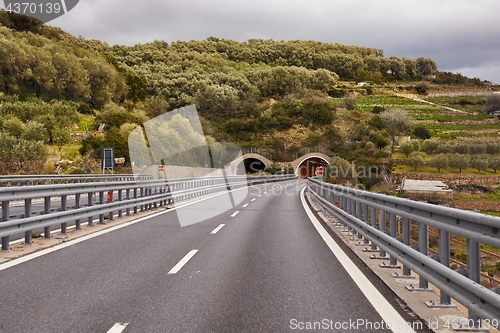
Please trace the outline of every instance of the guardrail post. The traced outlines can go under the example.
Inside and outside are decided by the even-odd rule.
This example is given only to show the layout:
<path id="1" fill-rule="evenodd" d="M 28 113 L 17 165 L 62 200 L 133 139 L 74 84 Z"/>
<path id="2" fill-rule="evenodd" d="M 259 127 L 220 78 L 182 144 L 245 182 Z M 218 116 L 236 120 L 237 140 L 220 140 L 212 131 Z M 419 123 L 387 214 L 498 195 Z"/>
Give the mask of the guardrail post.
<path id="1" fill-rule="evenodd" d="M 76 209 L 80 208 L 81 193 L 76 193 L 75 196 L 75 207 Z M 81 220 L 79 219 L 75 221 L 75 229 L 77 230 L 81 230 Z"/>
<path id="2" fill-rule="evenodd" d="M 428 256 L 428 248 L 429 244 L 428 235 L 428 225 L 418 221 L 418 244 L 419 252 L 427 256 Z M 405 287 L 411 291 L 433 291 L 428 285 L 428 281 L 420 276 L 419 279 L 419 287 L 415 287 L 412 285 Z"/>
<path id="3" fill-rule="evenodd" d="M 159 185 L 161 186 L 157 187 L 158 194 L 164 194 L 164 185 Z M 164 206 L 164 199 L 160 199 L 162 200 L 159 200 L 159 206 L 162 207 Z"/>
<path id="4" fill-rule="evenodd" d="M 166 195 L 166 199 L 165 204 L 168 205 L 170 204 L 170 197 L 171 199 L 170 188 L 169 184 L 166 180 L 164 187 L 166 188 L 164 190 Z M 206 194 L 209 192 L 205 191 L 205 195 Z"/>
<path id="5" fill-rule="evenodd" d="M 355 217 L 357 216 L 357 208 L 356 201 L 352 196 L 349 200 L 350 204 L 350 214 Z M 352 227 L 348 227 L 348 230 L 351 230 L 350 235 L 357 235 L 357 233 Z"/>
<path id="6" fill-rule="evenodd" d="M 374 207 L 370 207 L 370 225 L 374 228 L 378 227 L 377 226 L 377 218 L 376 220 L 377 213 L 376 215 L 377 209 Z M 363 251 L 366 252 L 377 252 L 377 246 L 372 240 L 371 244 L 371 248 L 364 248 Z"/>
<path id="7" fill-rule="evenodd" d="M 29 218 L 31 216 L 32 210 L 32 201 L 30 197 L 29 199 L 25 199 L 25 212 L 24 216 L 25 218 Z M 25 232 L 25 239 L 24 243 L 27 244 L 31 244 L 33 243 L 32 238 L 32 230 L 29 230 Z"/>
<path id="8" fill-rule="evenodd" d="M 396 239 L 397 237 L 397 218 L 396 214 L 392 213 L 389 213 L 389 235 L 394 238 Z M 400 268 L 400 264 L 399 266 L 396 259 L 393 255 L 390 255 L 390 260 L 389 265 L 385 265 L 385 263 L 380 264 L 380 267 L 385 268 Z"/>
<path id="9" fill-rule="evenodd" d="M 362 202 L 359 201 L 358 203 L 357 212 L 357 218 L 362 220 L 363 218 L 363 206 Z M 362 239 L 363 237 L 361 233 L 358 233 L 358 239 Z"/>
<path id="10" fill-rule="evenodd" d="M 468 278 L 477 283 L 480 284 L 480 280 L 481 276 L 480 273 L 481 269 L 480 264 L 480 243 L 474 240 L 467 239 L 467 268 Z M 481 321 L 480 317 L 473 313 L 469 309 L 469 322 L 472 322 L 474 325 L 474 327 L 481 327 Z"/>
<path id="11" fill-rule="evenodd" d="M 87 195 L 87 206 L 90 207 L 93 205 L 93 192 L 88 192 Z M 90 216 L 88 218 L 88 226 L 93 226 L 93 218 L 94 217 Z"/>
<path id="12" fill-rule="evenodd" d="M 67 209 L 67 195 L 62 195 L 61 198 L 61 211 L 66 211 Z M 61 233 L 62 235 L 66 235 L 67 233 L 67 222 L 63 222 L 65 223 L 61 223 Z"/>
<path id="13" fill-rule="evenodd" d="M 122 199 L 123 190 L 121 189 L 119 190 L 118 191 L 118 201 L 122 201 L 123 197 Z M 118 212 L 118 217 L 121 218 L 123 214 L 123 210 L 121 209 L 119 209 Z"/>
<path id="14" fill-rule="evenodd" d="M 128 201 L 130 198 L 130 189 L 126 189 L 126 200 Z M 128 206 L 126 209 L 126 216 L 130 216 L 131 215 L 130 213 L 130 209 Z"/>
<path id="15" fill-rule="evenodd" d="M 402 241 L 405 245 L 410 246 L 411 244 L 411 222 L 409 218 L 405 217 L 403 217 L 402 226 Z M 405 265 L 403 265 L 403 274 L 401 275 L 396 273 L 392 274 L 393 277 L 402 278 L 413 278 L 415 277 L 411 275 L 411 270 Z"/>
<path id="16" fill-rule="evenodd" d="M 104 193 L 105 192 L 101 191 L 99 193 L 99 205 L 103 205 L 104 203 Z M 100 214 L 99 215 L 99 224 L 105 224 L 104 221 L 104 214 L 102 213 Z"/>
<path id="17" fill-rule="evenodd" d="M 8 201 L 2 201 L 2 222 L 5 222 L 9 220 L 9 206 L 10 202 Z M 4 251 L 10 251 L 9 240 L 9 236 L 6 236 L 2 237 L 2 246 L 1 250 Z"/>
<path id="18" fill-rule="evenodd" d="M 115 192 L 111 190 L 109 191 L 108 192 L 108 197 L 107 201 L 108 203 L 113 201 L 113 192 Z M 110 210 L 108 214 L 109 218 L 110 221 L 114 220 L 114 214 L 112 210 Z"/>
<path id="19" fill-rule="evenodd" d="M 50 212 L 50 202 L 51 198 L 50 196 L 44 198 L 44 214 L 49 214 Z M 46 226 L 44 229 L 44 238 L 49 239 L 51 238 L 51 228 L 50 226 Z"/>
<path id="20" fill-rule="evenodd" d="M 423 223 L 419 223 L 419 229 L 418 227 L 419 235 L 419 241 L 418 239 L 419 247 L 419 251 L 424 254 L 428 256 L 428 248 L 429 244 L 428 237 L 428 227 L 427 225 Z M 429 288 L 428 287 L 428 281 L 420 277 L 419 280 L 419 287 L 425 289 Z"/>
<path id="21" fill-rule="evenodd" d="M 137 197 L 138 193 L 137 188 L 134 188 L 133 195 L 135 200 Z M 138 210 L 138 206 L 136 204 L 133 209 L 133 213 L 136 214 L 137 214 Z"/>
<path id="22" fill-rule="evenodd" d="M 154 203 L 150 203 L 149 205 L 149 209 L 157 208 L 157 205 L 156 200 Z M 156 189 L 150 188 L 149 191 L 149 196 L 151 196 L 155 194 L 156 194 Z"/>
<path id="23" fill-rule="evenodd" d="M 386 213 L 385 211 L 380 209 L 379 212 L 379 230 L 385 233 L 386 231 Z M 390 259 L 386 256 L 386 252 L 381 248 L 379 250 L 379 256 L 373 255 L 369 258 L 373 259 L 377 259 L 384 260 Z"/>
<path id="24" fill-rule="evenodd" d="M 140 189 L 140 196 L 141 198 L 144 197 L 144 190 L 145 190 L 142 186 Z M 143 212 L 144 212 L 144 204 L 141 204 L 140 207 L 140 211 Z"/>
<path id="25" fill-rule="evenodd" d="M 363 221 L 367 224 L 369 224 L 369 207 L 366 203 L 364 204 L 363 205 Z M 369 245 L 370 243 L 368 239 L 369 238 L 364 237 L 364 245 Z"/>
<path id="26" fill-rule="evenodd" d="M 440 263 L 449 268 L 450 266 L 450 237 L 449 232 L 443 230 L 439 230 L 439 245 L 440 259 Z M 451 300 L 450 296 L 441 291 L 440 294 L 440 303 L 443 304 L 447 304 L 447 305 L 451 304 Z"/>
<path id="27" fill-rule="evenodd" d="M 439 230 L 439 262 L 449 269 L 450 266 L 450 239 L 449 232 L 443 230 Z M 451 304 L 451 297 L 444 293 L 441 289 L 440 294 L 440 303 L 435 303 L 431 301 L 425 302 L 428 307 L 435 308 L 456 308 L 456 305 Z"/>

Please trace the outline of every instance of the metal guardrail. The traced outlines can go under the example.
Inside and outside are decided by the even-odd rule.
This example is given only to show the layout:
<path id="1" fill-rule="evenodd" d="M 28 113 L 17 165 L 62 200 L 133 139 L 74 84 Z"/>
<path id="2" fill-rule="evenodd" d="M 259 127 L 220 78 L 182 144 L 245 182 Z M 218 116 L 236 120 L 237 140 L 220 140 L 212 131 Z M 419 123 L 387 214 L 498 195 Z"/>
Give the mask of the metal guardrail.
<path id="1" fill-rule="evenodd" d="M 282 176 L 241 176 L 183 179 L 129 181 L 59 184 L 39 186 L 35 185 L 11 187 L 0 187 L 1 216 L 0 229 L 0 235 L 2 243 L 2 250 L 9 250 L 9 244 L 10 236 L 24 232 L 25 243 L 31 243 L 33 230 L 44 228 L 44 237 L 50 238 L 50 230 L 53 226 L 60 225 L 62 233 L 66 233 L 68 223 L 75 223 L 75 228 L 80 229 L 82 220 L 87 219 L 89 226 L 93 225 L 94 216 L 99 216 L 99 223 L 104 223 L 105 213 L 112 221 L 114 217 L 114 212 L 118 212 L 118 217 L 122 217 L 124 213 L 128 215 L 149 209 L 204 195 L 217 192 L 265 182 L 282 181 L 297 178 L 293 174 Z M 20 216 L 10 216 L 11 202 L 24 200 L 24 214 Z M 39 211 L 33 211 L 33 201 L 37 199 L 43 199 L 43 208 Z M 51 206 L 51 200 L 55 197 L 60 198 L 60 206 L 54 210 Z M 74 197 L 74 203 L 70 206 L 68 202 L 69 196 Z"/>
<path id="2" fill-rule="evenodd" d="M 342 223 L 352 230 L 369 246 L 364 251 L 380 253 L 370 257 L 374 259 L 383 259 L 391 261 L 389 265 L 381 264 L 380 267 L 398 267 L 398 261 L 404 265 L 402 275 L 394 274 L 395 277 L 410 277 L 413 269 L 420 277 L 418 287 L 406 287 L 411 291 L 427 291 L 429 281 L 440 289 L 440 303 L 426 303 L 431 307 L 442 307 L 451 306 L 451 297 L 469 309 L 469 326 L 479 327 L 482 319 L 492 321 L 500 321 L 500 296 L 496 287 L 495 292 L 480 285 L 480 243 L 500 248 L 500 218 L 487 215 L 393 197 L 326 183 L 309 177 L 309 191 L 316 200 Z M 467 238 L 467 270 L 454 271 L 450 268 L 450 233 Z M 429 225 L 439 230 L 439 256 L 428 257 L 428 229 Z M 418 250 L 411 246 L 410 227 L 412 223 L 418 225 Z M 397 237 L 397 220 L 402 220 L 402 239 Z M 386 257 L 386 251 L 390 256 Z"/>
<path id="3" fill-rule="evenodd" d="M 36 185 L 59 184 L 81 183 L 94 182 L 125 181 L 131 181 L 135 180 L 139 181 L 146 180 L 151 180 L 154 178 L 150 175 L 113 174 L 84 174 L 82 175 L 6 175 L 0 176 L 0 187 L 5 186 L 23 186 Z"/>

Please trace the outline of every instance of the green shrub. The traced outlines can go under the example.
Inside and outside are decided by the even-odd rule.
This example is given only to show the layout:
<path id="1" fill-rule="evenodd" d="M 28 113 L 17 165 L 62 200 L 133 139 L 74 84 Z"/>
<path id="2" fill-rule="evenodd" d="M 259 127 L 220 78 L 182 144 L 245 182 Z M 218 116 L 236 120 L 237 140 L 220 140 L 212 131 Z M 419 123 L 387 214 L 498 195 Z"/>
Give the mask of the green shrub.
<path id="1" fill-rule="evenodd" d="M 414 127 L 412 133 L 413 131 L 413 135 L 423 140 L 430 139 L 431 137 L 431 135 L 428 129 L 421 125 Z"/>

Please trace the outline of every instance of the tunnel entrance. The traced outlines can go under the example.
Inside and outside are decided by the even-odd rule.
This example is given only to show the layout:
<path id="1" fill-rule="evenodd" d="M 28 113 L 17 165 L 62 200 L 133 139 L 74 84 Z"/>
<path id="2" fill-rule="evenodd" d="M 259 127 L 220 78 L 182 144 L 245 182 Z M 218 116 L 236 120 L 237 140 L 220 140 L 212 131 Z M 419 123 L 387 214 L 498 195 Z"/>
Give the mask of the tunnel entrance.
<path id="1" fill-rule="evenodd" d="M 320 166 L 326 167 L 329 165 L 327 161 L 320 157 L 311 157 L 306 159 L 299 164 L 297 168 L 297 176 L 300 178 L 304 178 L 311 177 L 315 176 L 316 168 Z"/>
<path id="2" fill-rule="evenodd" d="M 266 165 L 261 161 L 255 158 L 247 158 L 243 160 L 243 161 L 245 169 L 245 173 L 248 174 L 262 172 L 264 172 Z"/>

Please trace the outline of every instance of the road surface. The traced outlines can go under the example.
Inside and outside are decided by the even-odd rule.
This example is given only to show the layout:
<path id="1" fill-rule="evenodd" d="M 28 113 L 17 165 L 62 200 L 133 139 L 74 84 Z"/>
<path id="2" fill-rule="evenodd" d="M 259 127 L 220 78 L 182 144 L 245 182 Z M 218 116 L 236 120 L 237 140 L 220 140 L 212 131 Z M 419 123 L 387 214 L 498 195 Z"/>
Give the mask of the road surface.
<path id="1" fill-rule="evenodd" d="M 203 222 L 181 228 L 174 210 L 164 211 L 130 225 L 57 250 L 8 268 L 0 264 L 0 332 L 204 332 L 290 332 L 301 331 L 362 332 L 390 332 L 381 314 L 391 306 L 384 300 L 369 301 L 363 290 L 369 283 L 363 282 L 359 287 L 320 235 L 303 207 L 300 192 L 305 182 L 297 180 L 250 187 L 246 198 L 237 206 Z M 200 203 L 206 209 L 219 210 L 218 196 Z M 397 301 L 390 291 L 381 290 L 391 303 L 397 307 Z M 410 323 L 410 318 L 403 313 L 402 319 Z"/>

